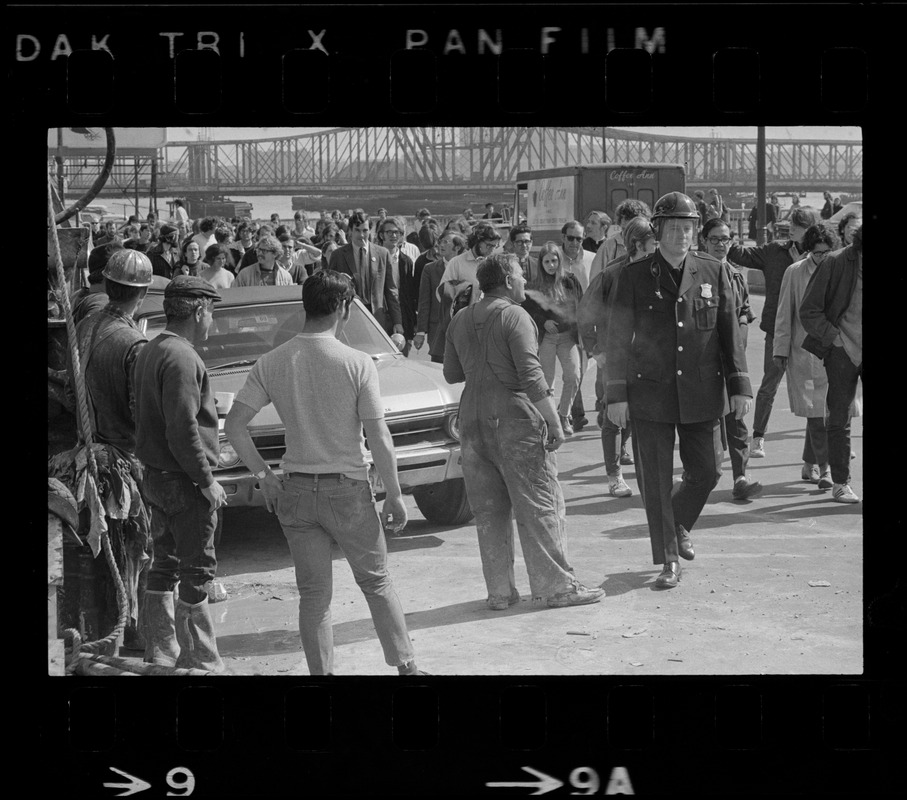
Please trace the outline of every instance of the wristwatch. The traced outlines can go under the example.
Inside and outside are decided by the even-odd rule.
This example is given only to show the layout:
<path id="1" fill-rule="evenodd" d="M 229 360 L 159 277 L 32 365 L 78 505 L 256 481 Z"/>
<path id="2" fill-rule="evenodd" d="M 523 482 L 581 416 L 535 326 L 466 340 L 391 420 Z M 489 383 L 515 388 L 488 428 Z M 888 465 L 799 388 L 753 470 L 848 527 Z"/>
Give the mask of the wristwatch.
<path id="1" fill-rule="evenodd" d="M 261 471 L 254 474 L 258 481 L 262 481 L 267 475 L 271 471 L 269 467 L 267 467 Z"/>

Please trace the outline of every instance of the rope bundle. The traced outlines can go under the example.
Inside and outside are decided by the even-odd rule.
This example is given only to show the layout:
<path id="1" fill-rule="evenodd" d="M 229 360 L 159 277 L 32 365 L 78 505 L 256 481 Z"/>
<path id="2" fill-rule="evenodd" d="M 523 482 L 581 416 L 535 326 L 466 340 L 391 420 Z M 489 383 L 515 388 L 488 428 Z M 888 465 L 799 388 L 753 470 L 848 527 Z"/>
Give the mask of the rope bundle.
<path id="1" fill-rule="evenodd" d="M 86 452 L 90 474 L 97 484 L 98 478 L 98 467 L 92 447 L 91 429 L 84 378 L 82 374 L 70 299 L 63 266 L 54 210 L 51 181 L 48 177 L 48 223 L 54 250 L 55 266 L 58 282 L 61 287 L 61 302 L 63 307 L 75 384 L 80 439 Z M 92 642 L 82 642 L 79 632 L 74 629 L 64 630 L 64 640 L 68 640 L 70 654 L 67 660 L 67 669 L 74 665 L 82 653 L 97 653 L 111 650 L 125 629 L 128 619 L 128 601 L 124 584 L 115 561 L 110 541 L 110 533 L 108 528 L 100 539 L 107 564 L 115 582 L 118 611 L 117 625 L 106 637 Z"/>

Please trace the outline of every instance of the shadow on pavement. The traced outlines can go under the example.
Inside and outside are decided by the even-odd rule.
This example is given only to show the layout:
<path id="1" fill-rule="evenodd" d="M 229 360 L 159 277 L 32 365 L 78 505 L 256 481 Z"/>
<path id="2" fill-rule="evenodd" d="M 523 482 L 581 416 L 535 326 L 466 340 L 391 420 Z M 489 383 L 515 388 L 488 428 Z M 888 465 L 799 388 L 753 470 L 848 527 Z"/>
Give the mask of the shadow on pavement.
<path id="1" fill-rule="evenodd" d="M 613 597 L 645 588 L 660 572 L 660 568 L 654 567 L 648 570 L 637 572 L 621 572 L 608 575 L 600 585 L 605 589 L 606 597 Z"/>
<path id="2" fill-rule="evenodd" d="M 414 531 L 407 537 L 408 528 L 402 532 L 394 535 L 387 538 L 387 549 L 389 553 L 406 552 L 404 551 L 439 547 L 445 544 L 444 540 L 432 535 L 421 534 Z"/>

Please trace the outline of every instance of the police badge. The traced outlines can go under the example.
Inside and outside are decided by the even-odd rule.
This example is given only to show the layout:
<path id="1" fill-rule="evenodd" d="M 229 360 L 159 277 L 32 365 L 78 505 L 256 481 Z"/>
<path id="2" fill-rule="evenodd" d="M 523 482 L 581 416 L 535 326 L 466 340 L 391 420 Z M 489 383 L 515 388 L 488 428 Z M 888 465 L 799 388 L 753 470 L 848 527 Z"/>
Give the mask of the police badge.
<path id="1" fill-rule="evenodd" d="M 701 296 L 706 299 L 712 298 L 712 293 L 711 289 L 712 289 L 711 285 L 706 283 L 701 285 Z"/>

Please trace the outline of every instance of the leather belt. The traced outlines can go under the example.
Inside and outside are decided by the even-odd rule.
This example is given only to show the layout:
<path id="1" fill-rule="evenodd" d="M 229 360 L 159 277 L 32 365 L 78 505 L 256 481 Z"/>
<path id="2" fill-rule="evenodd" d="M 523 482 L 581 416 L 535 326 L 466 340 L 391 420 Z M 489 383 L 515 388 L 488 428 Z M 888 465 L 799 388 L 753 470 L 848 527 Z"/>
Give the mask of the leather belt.
<path id="1" fill-rule="evenodd" d="M 289 477 L 299 477 L 311 479 L 339 479 L 348 477 L 342 473 L 314 473 L 292 472 L 287 473 Z"/>

